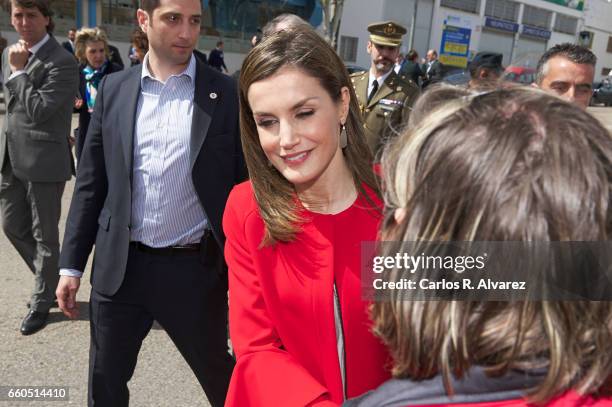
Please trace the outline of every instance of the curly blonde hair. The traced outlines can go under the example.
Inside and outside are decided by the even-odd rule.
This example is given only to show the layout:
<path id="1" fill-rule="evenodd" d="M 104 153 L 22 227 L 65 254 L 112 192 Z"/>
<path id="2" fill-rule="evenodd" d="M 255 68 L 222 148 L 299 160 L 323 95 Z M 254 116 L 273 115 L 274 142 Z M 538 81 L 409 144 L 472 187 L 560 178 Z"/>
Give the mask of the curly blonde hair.
<path id="1" fill-rule="evenodd" d="M 108 58 L 109 54 L 108 43 L 108 39 L 105 31 L 97 27 L 90 28 L 88 27 L 84 27 L 77 31 L 75 39 L 75 55 L 78 60 L 80 64 L 87 64 L 86 51 L 87 43 L 92 42 L 103 42 L 105 49 L 105 54 Z"/>

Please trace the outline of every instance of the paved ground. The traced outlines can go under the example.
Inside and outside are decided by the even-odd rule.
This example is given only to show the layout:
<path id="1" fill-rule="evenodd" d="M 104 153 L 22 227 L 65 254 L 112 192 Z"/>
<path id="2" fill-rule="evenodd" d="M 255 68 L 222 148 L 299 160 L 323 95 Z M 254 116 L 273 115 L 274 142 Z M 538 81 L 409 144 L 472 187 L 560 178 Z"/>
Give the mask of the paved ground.
<path id="1" fill-rule="evenodd" d="M 78 295 L 81 317 L 76 321 L 70 321 L 57 309 L 52 309 L 48 326 L 37 334 L 25 337 L 18 332 L 22 318 L 27 314 L 26 302 L 29 298 L 33 282 L 31 274 L 4 235 L 0 231 L 0 386 L 69 386 L 69 402 L 29 401 L 12 402 L 0 401 L 0 406 L 86 406 L 87 384 L 87 369 L 89 338 L 88 301 L 90 289 L 89 278 L 84 278 Z M 155 326 L 143 344 L 134 376 L 130 383 L 131 406 L 145 407 L 160 406 L 208 406 L 205 395 L 191 371 L 164 331 Z M 62 231 L 73 188 L 72 182 L 67 185 L 63 201 Z"/>
<path id="2" fill-rule="evenodd" d="M 42 331 L 32 336 L 24 337 L 17 330 L 27 311 L 25 304 L 28 299 L 32 285 L 32 277 L 4 235 L 0 232 L 0 386 L 69 386 L 70 401 L 50 403 L 42 401 L 16 402 L 0 401 L 0 406 L 86 406 L 87 363 L 89 340 L 87 304 L 90 289 L 88 278 L 84 279 L 78 298 L 81 311 L 81 320 L 69 321 L 57 310 L 52 310 L 49 325 Z M 190 370 L 162 329 L 154 328 L 144 342 L 135 374 L 130 384 L 132 406 L 191 406 L 208 405 L 204 394 Z M 591 112 L 597 117 L 612 131 L 612 108 L 591 108 Z M 65 219 L 73 184 L 69 182 L 64 195 L 62 224 Z"/>

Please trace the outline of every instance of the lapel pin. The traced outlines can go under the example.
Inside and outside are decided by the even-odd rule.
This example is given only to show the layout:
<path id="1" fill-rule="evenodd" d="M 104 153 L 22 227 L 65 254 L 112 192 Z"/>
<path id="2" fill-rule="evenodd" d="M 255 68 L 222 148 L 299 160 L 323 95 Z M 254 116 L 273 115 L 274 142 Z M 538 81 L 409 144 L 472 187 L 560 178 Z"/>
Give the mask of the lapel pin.
<path id="1" fill-rule="evenodd" d="M 211 92 L 209 95 L 210 98 L 214 100 L 215 99 L 219 96 L 214 92 Z"/>

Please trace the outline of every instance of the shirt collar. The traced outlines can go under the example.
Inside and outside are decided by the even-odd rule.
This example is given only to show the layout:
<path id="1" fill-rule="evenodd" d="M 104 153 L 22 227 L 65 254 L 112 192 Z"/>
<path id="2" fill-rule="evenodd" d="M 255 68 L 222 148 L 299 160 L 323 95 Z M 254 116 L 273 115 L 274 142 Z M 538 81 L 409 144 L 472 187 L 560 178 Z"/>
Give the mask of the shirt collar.
<path id="1" fill-rule="evenodd" d="M 374 80 L 377 80 L 380 87 L 380 85 L 382 85 L 387 78 L 391 73 L 393 70 L 393 68 L 386 73 L 377 79 L 376 76 L 375 76 L 370 69 L 369 74 L 369 81 L 368 83 L 370 87 L 373 84 Z"/>
<path id="2" fill-rule="evenodd" d="M 185 70 L 178 74 L 173 74 L 168 78 L 175 76 L 175 77 L 186 76 L 190 78 L 193 84 L 195 82 L 196 64 L 195 58 L 192 52 L 189 63 Z M 141 86 L 147 78 L 158 81 L 149 70 L 148 65 L 149 53 L 147 53 L 143 59 L 142 65 L 141 82 Z"/>
<path id="3" fill-rule="evenodd" d="M 40 41 L 31 47 L 30 46 L 29 50 L 32 54 L 36 54 L 37 52 L 50 38 L 49 34 L 47 33 Z"/>

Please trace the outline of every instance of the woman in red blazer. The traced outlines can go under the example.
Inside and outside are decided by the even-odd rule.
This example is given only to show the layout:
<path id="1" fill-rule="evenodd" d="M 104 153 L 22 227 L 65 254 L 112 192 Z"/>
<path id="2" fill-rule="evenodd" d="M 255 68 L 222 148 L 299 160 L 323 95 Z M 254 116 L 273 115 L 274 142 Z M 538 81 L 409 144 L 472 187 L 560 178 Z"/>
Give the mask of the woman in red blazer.
<path id="1" fill-rule="evenodd" d="M 436 242 L 437 255 L 445 246 L 438 243 L 451 242 L 453 259 L 463 261 L 461 255 L 485 254 L 481 273 L 476 269 L 446 269 L 440 275 L 431 270 L 406 270 L 397 265 L 386 270 L 390 281 L 415 281 L 419 287 L 409 301 L 401 290 L 386 292 L 388 301 L 373 305 L 374 330 L 389 346 L 393 359 L 393 379 L 371 393 L 346 403 L 346 407 L 454 406 L 503 407 L 549 406 L 553 407 L 612 406 L 612 283 L 609 278 L 609 242 L 612 236 L 612 139 L 607 130 L 582 110 L 555 97 L 530 88 L 500 89 L 479 95 L 443 88 L 429 91 L 416 104 L 408 131 L 400 135 L 383 156 L 386 218 L 390 220 L 382 230 L 381 256 L 412 252 L 408 243 L 419 242 L 418 256 L 423 251 L 427 255 L 427 242 Z M 526 281 L 525 290 L 487 291 L 476 284 L 481 279 Z M 428 284 L 443 278 L 448 282 L 472 281 L 474 289 L 423 290 L 419 281 L 425 272 Z M 475 251 L 456 250 L 464 242 L 471 242 Z M 502 259 L 501 267 L 495 267 L 495 259 Z M 540 290 L 538 283 L 544 281 L 545 290 Z"/>
<path id="2" fill-rule="evenodd" d="M 348 75 L 342 62 L 331 47 L 312 29 L 303 27 L 270 35 L 249 53 L 242 66 L 240 78 L 241 136 L 251 180 L 236 187 L 230 194 L 224 216 L 224 228 L 227 238 L 225 254 L 229 269 L 230 334 L 237 361 L 226 402 L 227 406 L 247 407 L 252 406 L 338 406 L 346 397 L 353 397 L 376 387 L 388 378 L 386 349 L 370 331 L 366 301 L 361 300 L 360 251 L 362 242 L 375 240 L 380 219 L 380 201 L 376 178 L 372 170 L 372 157 L 364 138 L 359 109 Z"/>

